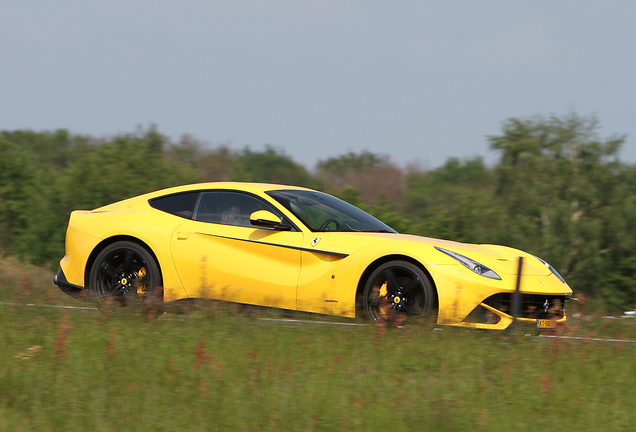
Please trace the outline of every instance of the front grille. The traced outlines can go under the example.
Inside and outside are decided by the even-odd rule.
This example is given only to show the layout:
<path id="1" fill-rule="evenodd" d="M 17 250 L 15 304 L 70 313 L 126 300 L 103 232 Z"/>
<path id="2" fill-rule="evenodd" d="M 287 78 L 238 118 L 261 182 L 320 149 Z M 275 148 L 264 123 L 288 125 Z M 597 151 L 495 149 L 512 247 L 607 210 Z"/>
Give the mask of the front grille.
<path id="1" fill-rule="evenodd" d="M 564 315 L 564 308 L 565 296 L 544 295 L 536 294 L 520 294 L 521 298 L 518 318 L 541 319 L 561 319 Z M 492 296 L 486 299 L 483 303 L 512 316 L 513 293 L 500 293 Z"/>
<path id="2" fill-rule="evenodd" d="M 520 303 L 519 318 L 537 319 L 550 319 L 557 320 L 563 318 L 564 314 L 564 305 L 566 297 L 562 296 L 531 294 L 520 294 L 521 298 Z M 509 315 L 513 314 L 512 307 L 513 293 L 502 293 L 491 296 L 482 302 L 489 306 Z M 497 324 L 500 320 L 499 316 L 479 305 L 462 321 L 472 323 Z"/>

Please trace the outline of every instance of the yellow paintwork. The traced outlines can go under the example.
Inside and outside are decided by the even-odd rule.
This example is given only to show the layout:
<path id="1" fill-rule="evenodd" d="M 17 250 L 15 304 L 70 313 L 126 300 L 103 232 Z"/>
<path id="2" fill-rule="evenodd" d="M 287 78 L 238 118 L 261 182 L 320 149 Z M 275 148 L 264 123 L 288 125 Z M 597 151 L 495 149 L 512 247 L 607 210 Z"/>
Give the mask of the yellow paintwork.
<path id="1" fill-rule="evenodd" d="M 174 263 L 182 285 L 190 297 L 207 298 L 290 309 L 296 309 L 296 288 L 300 266 L 300 252 L 296 249 L 271 246 L 267 243 L 297 247 L 302 244 L 303 232 L 275 231 L 217 224 L 195 221 L 185 221 L 176 229 L 171 245 Z M 185 239 L 180 240 L 179 235 L 185 235 Z"/>
<path id="2" fill-rule="evenodd" d="M 438 296 L 438 323 L 478 328 L 506 328 L 513 318 L 497 310 L 491 310 L 502 318 L 497 324 L 463 323 L 463 319 L 478 305 L 493 309 L 481 303 L 492 294 L 513 292 L 515 288 L 518 257 L 523 256 L 525 260 L 521 289 L 525 293 L 570 295 L 572 291 L 531 255 L 506 247 L 490 245 L 471 245 L 410 235 L 386 233 L 338 232 L 312 232 L 264 191 L 302 188 L 277 185 L 238 183 L 205 183 L 167 189 L 128 199 L 90 211 L 75 211 L 71 215 L 66 236 L 66 253 L 59 264 L 69 284 L 85 288 L 89 257 L 96 255 L 102 242 L 115 237 L 132 237 L 145 244 L 157 259 L 163 281 L 165 302 L 188 298 L 207 298 L 351 317 L 356 316 L 356 297 L 364 272 L 378 260 L 388 256 L 418 262 L 430 275 Z M 282 231 L 253 227 L 242 227 L 189 220 L 152 208 L 147 201 L 152 198 L 197 189 L 234 189 L 251 193 L 264 199 L 288 217 L 300 230 Z M 489 279 L 471 272 L 449 256 L 436 250 L 434 246 L 446 248 L 471 258 L 494 270 L 502 280 Z"/>

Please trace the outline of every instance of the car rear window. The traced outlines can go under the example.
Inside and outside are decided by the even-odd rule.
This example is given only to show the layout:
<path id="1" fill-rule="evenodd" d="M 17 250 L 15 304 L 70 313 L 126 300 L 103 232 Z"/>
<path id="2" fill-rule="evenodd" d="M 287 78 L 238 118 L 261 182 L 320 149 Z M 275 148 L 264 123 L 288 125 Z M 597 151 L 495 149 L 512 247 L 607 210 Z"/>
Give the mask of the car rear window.
<path id="1" fill-rule="evenodd" d="M 149 204 L 154 208 L 174 215 L 188 219 L 191 219 L 193 214 L 194 210 L 199 194 L 198 190 L 197 192 L 189 192 L 170 195 L 156 198 L 149 200 Z"/>

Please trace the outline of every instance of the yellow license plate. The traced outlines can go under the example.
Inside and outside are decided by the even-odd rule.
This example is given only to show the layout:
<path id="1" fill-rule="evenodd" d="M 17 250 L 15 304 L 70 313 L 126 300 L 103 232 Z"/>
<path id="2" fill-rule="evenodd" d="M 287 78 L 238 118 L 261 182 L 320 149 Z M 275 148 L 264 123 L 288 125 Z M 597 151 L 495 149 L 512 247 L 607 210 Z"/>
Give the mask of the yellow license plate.
<path id="1" fill-rule="evenodd" d="M 552 320 L 538 319 L 537 322 L 537 328 L 555 328 L 556 326 L 556 321 Z"/>

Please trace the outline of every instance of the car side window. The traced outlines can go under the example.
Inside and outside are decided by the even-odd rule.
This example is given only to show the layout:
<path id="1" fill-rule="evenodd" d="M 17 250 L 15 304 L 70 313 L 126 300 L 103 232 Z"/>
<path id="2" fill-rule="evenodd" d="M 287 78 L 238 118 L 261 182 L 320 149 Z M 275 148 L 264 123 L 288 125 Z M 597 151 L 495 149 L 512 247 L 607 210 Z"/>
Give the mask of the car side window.
<path id="1" fill-rule="evenodd" d="M 248 227 L 254 228 L 250 221 L 250 215 L 254 212 L 260 210 L 268 210 L 280 216 L 280 212 L 260 199 L 249 194 L 227 191 L 208 191 L 202 193 L 196 208 L 194 219 L 199 221 L 229 225 Z"/>
<path id="2" fill-rule="evenodd" d="M 192 218 L 194 210 L 199 194 L 198 190 L 197 192 L 191 192 L 175 194 L 151 199 L 149 202 L 150 206 L 159 210 L 178 216 L 188 219 Z"/>

